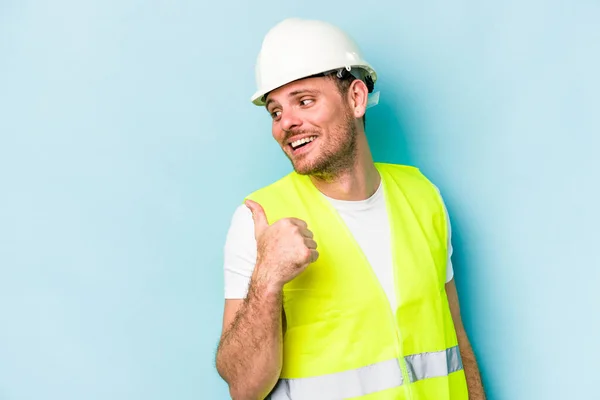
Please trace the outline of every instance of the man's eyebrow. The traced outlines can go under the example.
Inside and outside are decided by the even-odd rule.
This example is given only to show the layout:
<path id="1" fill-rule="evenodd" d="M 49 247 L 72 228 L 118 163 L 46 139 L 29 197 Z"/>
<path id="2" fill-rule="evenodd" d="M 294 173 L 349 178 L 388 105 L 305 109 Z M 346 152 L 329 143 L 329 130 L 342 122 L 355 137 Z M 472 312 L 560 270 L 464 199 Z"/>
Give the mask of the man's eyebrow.
<path id="1" fill-rule="evenodd" d="M 265 104 L 265 108 L 268 109 L 269 105 L 275 101 L 272 99 L 268 99 Z"/>
<path id="2" fill-rule="evenodd" d="M 318 90 L 310 89 L 299 89 L 288 94 L 288 97 L 294 97 L 303 94 L 310 94 L 315 95 L 319 93 L 319 91 Z M 272 98 L 267 100 L 265 104 L 265 108 L 268 109 L 269 105 L 274 102 L 276 101 Z"/>
<path id="3" fill-rule="evenodd" d="M 315 95 L 319 93 L 319 91 L 318 90 L 310 89 L 301 89 L 292 92 L 287 96 L 289 97 L 293 97 L 302 94 L 310 94 Z"/>

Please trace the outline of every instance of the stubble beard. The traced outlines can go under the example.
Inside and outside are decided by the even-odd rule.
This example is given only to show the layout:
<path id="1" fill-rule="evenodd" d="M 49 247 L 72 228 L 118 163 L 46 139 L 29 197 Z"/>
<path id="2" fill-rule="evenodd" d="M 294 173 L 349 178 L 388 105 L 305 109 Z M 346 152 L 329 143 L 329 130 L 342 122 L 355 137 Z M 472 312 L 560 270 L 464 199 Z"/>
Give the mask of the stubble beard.
<path id="1" fill-rule="evenodd" d="M 301 175 L 308 175 L 324 181 L 332 181 L 338 176 L 354 167 L 357 156 L 357 131 L 354 120 L 348 112 L 345 119 L 331 132 L 333 136 L 329 137 L 330 142 L 328 148 L 323 148 L 317 158 L 309 163 L 301 163 L 295 164 L 289 154 L 288 157 L 292 163 L 295 172 Z"/>

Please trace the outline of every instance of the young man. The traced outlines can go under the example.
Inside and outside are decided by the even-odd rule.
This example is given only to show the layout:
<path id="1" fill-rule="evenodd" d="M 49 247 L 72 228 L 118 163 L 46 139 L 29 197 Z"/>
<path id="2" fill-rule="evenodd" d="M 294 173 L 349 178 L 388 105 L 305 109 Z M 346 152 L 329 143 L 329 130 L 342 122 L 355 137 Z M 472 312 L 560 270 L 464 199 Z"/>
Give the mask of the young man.
<path id="1" fill-rule="evenodd" d="M 443 201 L 437 189 L 416 168 L 374 162 L 366 139 L 364 117 L 377 76 L 373 68 L 365 61 L 355 42 L 336 26 L 318 21 L 288 19 L 275 26 L 265 37 L 256 68 L 258 90 L 252 98 L 254 104 L 265 107 L 272 119 L 272 134 L 293 166 L 294 172 L 248 196 L 234 214 L 225 247 L 225 304 L 222 335 L 216 358 L 217 370 L 228 384 L 233 399 L 280 399 L 303 400 L 361 398 L 372 400 L 389 399 L 440 400 L 485 399 L 477 364 L 462 323 L 450 259 L 450 227 Z"/>

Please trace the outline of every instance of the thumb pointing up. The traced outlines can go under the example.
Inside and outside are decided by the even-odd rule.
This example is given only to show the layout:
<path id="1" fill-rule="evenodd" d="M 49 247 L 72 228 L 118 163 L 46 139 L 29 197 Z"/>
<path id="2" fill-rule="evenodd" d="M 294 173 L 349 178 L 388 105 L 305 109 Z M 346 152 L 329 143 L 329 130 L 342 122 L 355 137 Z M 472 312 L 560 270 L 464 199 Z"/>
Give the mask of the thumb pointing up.
<path id="1" fill-rule="evenodd" d="M 260 204 L 251 200 L 247 199 L 245 203 L 252 213 L 252 215 L 254 222 L 255 238 L 258 239 L 267 228 L 269 226 L 267 218 L 263 208 Z"/>

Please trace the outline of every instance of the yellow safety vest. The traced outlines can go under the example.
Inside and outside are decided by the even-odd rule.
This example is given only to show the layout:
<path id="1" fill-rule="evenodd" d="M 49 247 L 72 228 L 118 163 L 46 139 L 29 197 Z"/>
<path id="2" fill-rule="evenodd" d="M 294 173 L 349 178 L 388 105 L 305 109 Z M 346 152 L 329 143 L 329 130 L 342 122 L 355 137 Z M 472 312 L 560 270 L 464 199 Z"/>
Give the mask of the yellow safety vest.
<path id="1" fill-rule="evenodd" d="M 262 204 L 270 224 L 285 217 L 295 217 L 306 221 L 319 247 L 319 259 L 283 288 L 283 304 L 287 325 L 283 340 L 283 365 L 280 378 L 268 399 L 315 400 L 359 399 L 370 400 L 459 400 L 468 399 L 466 381 L 445 289 L 447 256 L 447 227 L 442 201 L 434 186 L 415 167 L 376 163 L 382 181 L 391 232 L 397 309 L 393 310 L 367 259 L 335 209 L 314 186 L 309 178 L 293 172 L 247 197 Z"/>

